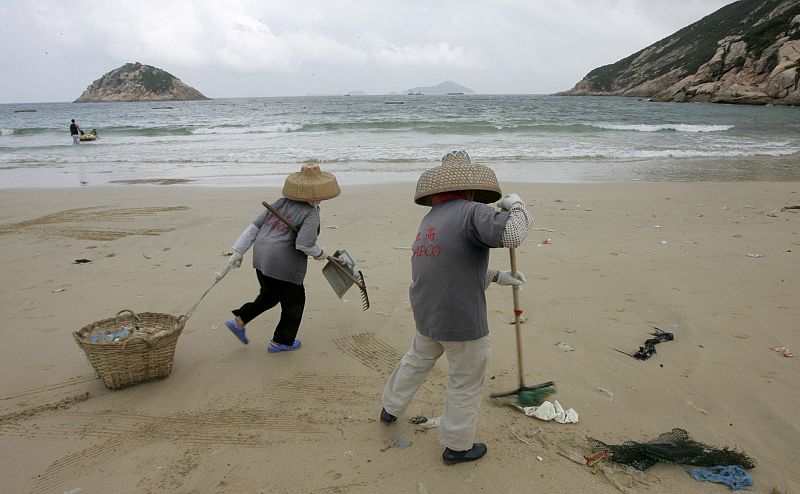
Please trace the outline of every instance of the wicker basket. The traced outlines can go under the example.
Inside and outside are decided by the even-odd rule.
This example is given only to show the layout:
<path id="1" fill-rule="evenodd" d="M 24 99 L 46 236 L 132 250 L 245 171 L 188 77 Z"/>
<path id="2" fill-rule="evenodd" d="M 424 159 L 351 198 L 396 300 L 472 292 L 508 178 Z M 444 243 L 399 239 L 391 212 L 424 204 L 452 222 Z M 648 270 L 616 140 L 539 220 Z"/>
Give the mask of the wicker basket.
<path id="1" fill-rule="evenodd" d="M 176 316 L 162 313 L 143 313 L 137 314 L 130 310 L 122 310 L 115 317 L 94 322 L 73 333 L 75 340 L 83 350 L 95 370 L 108 389 L 118 389 L 151 380 L 168 376 L 171 371 L 177 340 L 184 327 L 187 315 Z M 161 328 L 156 333 L 151 335 L 136 331 L 121 341 L 113 341 L 91 342 L 91 335 L 114 332 L 126 326 L 139 330 L 143 328 Z"/>

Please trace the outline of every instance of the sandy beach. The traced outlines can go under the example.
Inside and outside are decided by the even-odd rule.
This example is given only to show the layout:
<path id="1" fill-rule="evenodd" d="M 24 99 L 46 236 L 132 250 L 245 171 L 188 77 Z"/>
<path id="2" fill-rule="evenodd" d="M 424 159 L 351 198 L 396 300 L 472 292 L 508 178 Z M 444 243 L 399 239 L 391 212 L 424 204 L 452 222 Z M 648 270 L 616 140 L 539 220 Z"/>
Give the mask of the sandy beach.
<path id="1" fill-rule="evenodd" d="M 493 349 L 477 437 L 490 449 L 478 463 L 444 466 L 435 429 L 421 431 L 407 420 L 413 415 L 440 416 L 448 362 L 442 358 L 405 416 L 390 428 L 378 422 L 380 395 L 389 373 L 408 347 L 415 329 L 408 299 L 411 245 L 425 208 L 412 204 L 414 184 L 343 187 L 342 197 L 323 203 L 320 245 L 347 249 L 365 275 L 372 307 L 364 313 L 355 287 L 340 301 L 321 274 L 322 262 L 309 261 L 301 350 L 268 355 L 266 347 L 280 312 L 271 310 L 247 326 L 251 343 L 244 347 L 223 327 L 231 309 L 254 297 L 258 287 L 249 252 L 242 266 L 218 283 L 191 316 L 179 340 L 170 377 L 114 392 L 103 387 L 71 333 L 121 310 L 184 314 L 225 267 L 232 242 L 261 209 L 261 201 L 278 199 L 281 189 L 135 186 L 3 190 L 0 196 L 1 313 L 0 380 L 0 491 L 44 493 L 144 492 L 285 493 L 619 492 L 606 478 L 561 456 L 558 451 L 587 453 L 587 436 L 612 444 L 651 439 L 674 428 L 686 429 L 698 442 L 740 449 L 756 459 L 753 492 L 800 492 L 797 447 L 800 443 L 800 373 L 797 360 L 770 349 L 782 345 L 800 354 L 800 210 L 783 208 L 800 205 L 800 182 L 636 183 L 502 184 L 504 192 L 519 192 L 535 216 L 535 229 L 518 252 L 519 268 L 529 280 L 522 291 L 525 373 L 528 384 L 556 380 L 556 399 L 579 412 L 578 424 L 543 422 L 489 400 L 489 393 L 516 388 L 518 374 L 510 287 L 490 286 L 487 295 Z M 728 492 L 724 485 L 696 482 L 680 466 L 661 463 L 647 470 L 649 485 L 636 486 L 636 493 Z M 653 358 L 641 362 L 613 349 L 634 353 L 655 327 L 674 333 L 674 341 L 660 343 Z M 508 250 L 495 249 L 490 266 L 508 269 Z M 384 449 L 396 438 L 412 441 L 407 447 Z"/>

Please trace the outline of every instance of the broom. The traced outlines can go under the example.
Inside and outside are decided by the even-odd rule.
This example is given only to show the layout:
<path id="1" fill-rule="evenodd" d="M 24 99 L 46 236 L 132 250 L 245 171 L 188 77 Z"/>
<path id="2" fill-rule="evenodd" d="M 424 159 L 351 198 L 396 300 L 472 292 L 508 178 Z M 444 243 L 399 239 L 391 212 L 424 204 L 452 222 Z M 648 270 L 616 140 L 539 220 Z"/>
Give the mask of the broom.
<path id="1" fill-rule="evenodd" d="M 496 398 L 507 397 L 516 395 L 519 405 L 526 406 L 530 406 L 541 402 L 547 396 L 555 393 L 555 383 L 551 381 L 530 386 L 525 386 L 524 381 L 524 371 L 522 347 L 521 324 L 522 309 L 520 308 L 519 295 L 519 286 L 512 284 L 516 335 L 517 354 L 519 374 L 519 387 L 514 390 L 506 392 L 492 394 L 490 398 Z M 512 277 L 516 278 L 517 270 L 516 253 L 514 248 L 509 248 Z"/>

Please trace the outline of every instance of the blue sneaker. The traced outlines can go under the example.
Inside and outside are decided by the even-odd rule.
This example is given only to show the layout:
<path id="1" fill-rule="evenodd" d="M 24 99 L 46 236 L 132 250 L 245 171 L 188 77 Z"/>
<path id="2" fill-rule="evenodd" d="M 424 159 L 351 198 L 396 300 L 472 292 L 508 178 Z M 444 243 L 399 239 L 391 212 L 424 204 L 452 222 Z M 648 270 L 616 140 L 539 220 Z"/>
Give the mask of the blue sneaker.
<path id="1" fill-rule="evenodd" d="M 244 344 L 248 344 L 249 341 L 245 334 L 245 329 L 238 327 L 235 320 L 229 320 L 225 322 L 226 327 Z"/>
<path id="2" fill-rule="evenodd" d="M 268 345 L 267 351 L 270 353 L 274 353 L 284 351 L 292 351 L 298 349 L 301 345 L 301 340 L 295 339 L 292 345 L 285 345 L 277 343 L 271 340 Z"/>

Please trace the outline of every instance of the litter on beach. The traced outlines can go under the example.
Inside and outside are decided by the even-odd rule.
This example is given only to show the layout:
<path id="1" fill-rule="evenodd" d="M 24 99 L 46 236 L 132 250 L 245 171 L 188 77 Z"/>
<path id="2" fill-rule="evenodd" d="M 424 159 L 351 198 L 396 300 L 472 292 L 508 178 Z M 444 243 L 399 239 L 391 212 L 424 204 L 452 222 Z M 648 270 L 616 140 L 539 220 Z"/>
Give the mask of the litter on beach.
<path id="1" fill-rule="evenodd" d="M 719 466 L 686 468 L 686 470 L 696 481 L 706 481 L 723 484 L 729 487 L 730 490 L 747 489 L 753 485 L 753 479 L 740 465 L 721 465 Z"/>
<path id="2" fill-rule="evenodd" d="M 405 448 L 414 443 L 408 440 L 403 438 L 398 437 L 392 439 L 387 443 L 385 447 L 380 449 L 381 453 L 393 448 L 401 448 L 399 449 Z"/>
<path id="3" fill-rule="evenodd" d="M 784 346 L 780 346 L 772 348 L 771 347 L 772 350 L 783 354 L 784 357 L 794 357 L 794 353 L 792 353 L 788 347 Z"/>
<path id="4" fill-rule="evenodd" d="M 639 360 L 647 360 L 656 353 L 655 344 L 674 340 L 674 336 L 672 333 L 666 332 L 654 326 L 655 333 L 650 333 L 654 338 L 646 339 L 644 346 L 640 346 L 638 351 L 634 355 L 615 348 L 611 348 L 614 350 L 624 354 L 635 358 Z"/>
<path id="5" fill-rule="evenodd" d="M 602 453 L 607 451 L 609 460 L 615 463 L 629 465 L 639 470 L 645 470 L 659 462 L 697 466 L 714 466 L 722 464 L 740 465 L 748 469 L 755 467 L 757 461 L 744 452 L 726 447 L 718 448 L 693 440 L 687 431 L 679 428 L 661 434 L 655 438 L 644 442 L 626 441 L 622 444 L 614 445 L 589 437 L 588 442 L 593 451 Z"/>
<path id="6" fill-rule="evenodd" d="M 440 425 L 442 417 L 440 416 L 441 417 L 430 418 L 424 422 L 418 425 L 424 429 L 436 428 Z"/>
<path id="7" fill-rule="evenodd" d="M 553 421 L 564 424 L 569 423 L 577 423 L 579 419 L 578 413 L 573 408 L 565 409 L 556 399 L 553 402 L 545 401 L 539 406 L 535 406 L 523 407 L 517 406 L 525 415 L 546 421 Z"/>
<path id="8" fill-rule="evenodd" d="M 409 423 L 413 424 L 418 426 L 418 430 L 422 430 L 439 427 L 442 417 L 429 418 L 422 416 L 415 416 L 409 419 Z"/>
<path id="9" fill-rule="evenodd" d="M 614 397 L 614 393 L 611 391 L 605 388 L 600 387 L 596 387 L 595 389 L 600 392 L 606 395 L 609 399 L 609 401 L 613 401 Z"/>
<path id="10" fill-rule="evenodd" d="M 570 352 L 575 351 L 573 350 L 575 349 L 568 344 L 560 341 L 556 343 L 555 344 L 556 348 L 563 352 Z"/>

